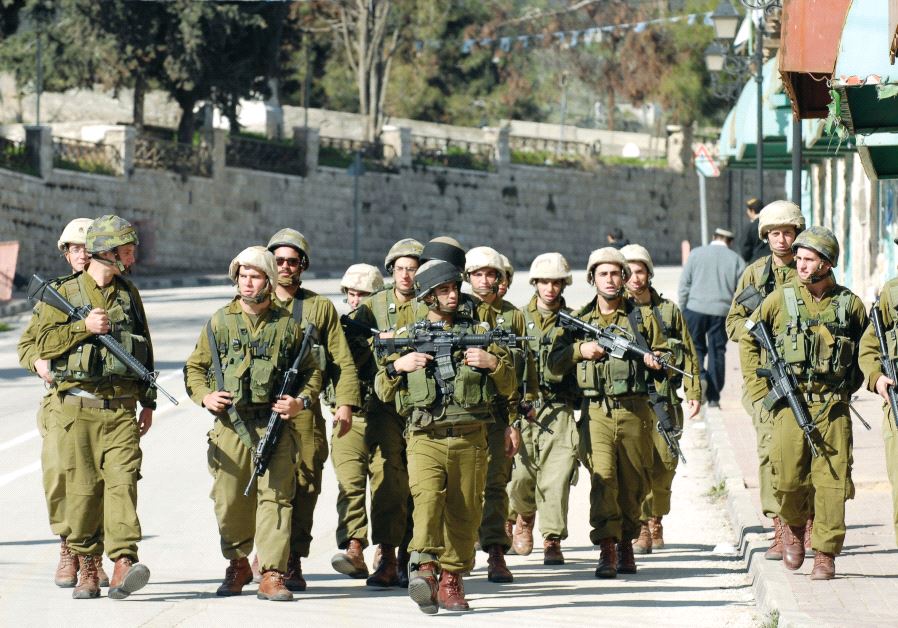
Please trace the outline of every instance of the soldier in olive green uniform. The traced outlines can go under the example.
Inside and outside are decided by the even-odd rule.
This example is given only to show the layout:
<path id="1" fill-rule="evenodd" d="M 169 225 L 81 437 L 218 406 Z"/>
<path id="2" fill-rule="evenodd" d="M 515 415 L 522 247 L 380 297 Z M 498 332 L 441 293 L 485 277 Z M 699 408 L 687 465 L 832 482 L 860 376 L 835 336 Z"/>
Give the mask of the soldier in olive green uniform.
<path id="1" fill-rule="evenodd" d="M 55 381 L 57 400 L 48 405 L 52 420 L 65 433 L 62 446 L 66 463 L 65 521 L 70 529 L 67 543 L 79 562 L 79 581 L 72 594 L 77 600 L 99 597 L 99 567 L 104 550 L 115 563 L 108 596 L 120 600 L 146 585 L 150 570 L 138 563 L 137 544 L 142 535 L 136 511 L 137 487 L 142 457 L 138 438 L 151 427 L 156 391 L 136 376 L 93 337 L 99 334 L 111 334 L 140 362 L 152 371 L 153 359 L 145 312 L 136 288 L 121 276 L 133 259 L 138 241 L 136 230 L 125 220 L 108 214 L 93 221 L 86 233 L 86 248 L 92 259 L 87 269 L 60 282 L 56 288 L 74 307 L 93 307 L 85 320 L 72 320 L 56 308 L 44 305 L 40 308 L 36 341 L 37 358 L 50 360 L 50 371 Z M 143 409 L 136 415 L 138 400 Z"/>
<path id="2" fill-rule="evenodd" d="M 43 483 L 49 516 L 51 531 L 61 537 L 60 556 L 54 577 L 55 585 L 66 588 L 74 587 L 77 582 L 77 561 L 70 551 L 66 540 L 71 530 L 65 520 L 66 466 L 63 457 L 63 443 L 65 432 L 55 418 L 58 414 L 58 407 L 55 412 L 50 409 L 59 400 L 48 361 L 38 358 L 36 343 L 40 308 L 44 306 L 39 302 L 35 307 L 32 318 L 23 333 L 17 346 L 17 352 L 20 365 L 40 377 L 49 388 L 41 401 L 37 416 L 37 426 L 42 438 L 41 462 Z M 75 274 L 81 272 L 87 264 L 89 258 L 85 248 L 86 232 L 93 220 L 88 218 L 76 218 L 66 225 L 56 245 Z M 103 570 L 101 554 L 97 565 L 100 587 L 108 586 L 108 577 Z"/>
<path id="3" fill-rule="evenodd" d="M 331 300 L 301 287 L 301 273 L 309 267 L 310 246 L 304 236 L 293 229 L 285 228 L 274 234 L 266 247 L 275 255 L 278 271 L 278 284 L 275 289 L 275 304 L 284 307 L 303 328 L 308 324 L 314 325 L 318 336 L 313 347 L 313 354 L 323 375 L 323 385 L 333 382 L 335 393 L 334 431 L 339 438 L 351 429 L 353 409 L 361 406 L 359 381 L 352 356 L 339 322 L 339 316 Z M 302 591 L 307 588 L 301 567 L 301 558 L 309 556 L 314 509 L 321 490 L 322 472 L 328 453 L 325 423 L 317 396 L 313 399 L 312 414 L 299 417 L 300 457 L 297 468 L 298 482 L 293 504 L 291 555 L 286 576 L 287 587 L 292 591 Z"/>
<path id="4" fill-rule="evenodd" d="M 395 243 L 387 253 L 384 264 L 385 269 L 393 277 L 393 284 L 378 292 L 363 301 L 353 315 L 354 319 L 369 328 L 380 330 L 379 337 L 390 338 L 398 328 L 397 322 L 401 316 L 411 317 L 410 311 L 414 310 L 414 279 L 424 246 L 416 240 L 407 237 Z M 383 530 L 384 538 L 374 537 L 374 542 L 379 543 L 379 560 L 375 561 L 375 572 L 369 579 L 368 585 L 379 588 L 396 584 L 406 589 L 408 585 L 408 545 L 411 539 L 413 529 L 411 496 L 408 489 L 407 467 L 403 461 L 406 482 L 392 485 L 382 483 L 381 491 L 394 493 L 396 498 L 404 496 L 406 504 L 390 514 L 389 523 L 383 526 L 374 526 Z M 375 396 L 371 397 L 368 407 L 369 421 L 385 427 L 380 435 L 384 447 L 391 450 L 400 449 L 404 461 L 406 441 L 403 432 L 406 420 L 396 411 L 394 403 L 385 404 Z M 403 530 L 397 537 L 394 527 L 404 516 Z"/>
<path id="5" fill-rule="evenodd" d="M 486 427 L 493 419 L 490 401 L 497 395 L 508 397 L 513 393 L 516 379 L 509 351 L 492 343 L 487 350 L 472 348 L 452 353 L 451 367 L 456 375 L 444 386 L 436 378 L 434 357 L 428 353 L 413 352 L 388 357 L 376 380 L 376 393 L 385 402 L 395 402 L 400 413 L 407 417 L 407 451 L 410 487 L 414 503 L 414 535 L 409 547 L 411 551 L 409 595 L 426 614 L 436 613 L 439 607 L 451 610 L 468 610 L 460 574 L 473 568 L 474 547 L 481 518 L 487 458 Z M 427 321 L 442 323 L 447 331 L 479 334 L 473 320 L 456 316 L 462 276 L 449 262 L 434 260 L 422 265 L 415 277 L 416 295 L 429 309 Z M 511 447 L 509 427 L 506 433 L 506 447 Z M 439 367 L 444 370 L 451 365 L 441 363 Z"/>
<path id="6" fill-rule="evenodd" d="M 637 244 L 630 244 L 619 249 L 629 264 L 630 276 L 626 284 L 629 299 L 641 308 L 642 317 L 654 317 L 666 341 L 666 349 L 671 353 L 673 365 L 693 375 L 684 382 L 690 420 L 698 414 L 701 402 L 700 369 L 693 343 L 681 312 L 675 303 L 662 297 L 651 285 L 654 269 L 650 254 L 645 248 Z M 664 545 L 662 517 L 671 511 L 671 489 L 679 459 L 668 447 L 658 428 L 652 431 L 653 449 L 652 462 L 649 473 L 651 490 L 643 501 L 640 534 L 634 545 L 634 552 L 638 554 L 649 554 L 654 549 L 662 549 Z M 684 414 L 678 390 L 683 383 L 683 377 L 676 373 L 667 379 L 649 382 L 660 400 L 666 400 L 672 421 L 676 427 L 678 440 L 683 430 Z"/>
<path id="7" fill-rule="evenodd" d="M 822 227 L 810 227 L 797 236 L 792 246 L 795 255 L 797 279 L 774 290 L 750 319 L 766 323 L 781 356 L 791 366 L 815 428 L 813 434 L 820 456 L 812 457 L 804 433 L 799 427 L 789 406 L 782 400 L 770 409 L 773 416 L 773 433 L 770 450 L 774 488 L 783 525 L 783 563 L 790 571 L 799 568 L 805 558 L 804 533 L 812 506 L 815 517 L 811 538 L 815 556 L 811 579 L 832 579 L 835 573 L 834 558 L 841 551 L 845 535 L 845 501 L 853 496 L 854 488 L 851 480 L 852 430 L 848 404 L 852 393 L 863 384 L 863 376 L 857 364 L 858 343 L 867 324 L 867 316 L 860 299 L 849 290 L 837 284 L 830 270 L 838 263 L 839 245 L 832 232 Z M 765 365 L 760 349 L 750 334 L 743 334 L 740 343 L 741 362 L 749 399 L 756 405 L 761 404 L 771 386 L 755 372 Z"/>
<path id="8" fill-rule="evenodd" d="M 192 400 L 212 413 L 217 420 L 208 434 L 208 465 L 213 478 L 212 492 L 223 555 L 230 562 L 223 582 L 216 592 L 220 596 L 238 596 L 253 577 L 248 557 L 255 539 L 263 578 L 256 596 L 262 599 L 288 602 L 293 596 L 283 583 L 290 550 L 291 503 L 296 487 L 295 467 L 299 448 L 297 426 L 303 415 L 311 415 L 312 398 L 320 392 L 321 376 L 310 354 L 299 366 L 298 381 L 303 383 L 297 396 L 276 396 L 286 370 L 290 369 L 300 350 L 303 332 L 287 311 L 272 304 L 271 297 L 277 276 L 273 255 L 261 245 L 243 250 L 230 264 L 229 274 L 239 293 L 228 305 L 218 310 L 205 326 L 184 368 L 185 386 Z M 273 410 L 286 422 L 265 474 L 256 480 L 248 497 L 242 495 L 253 474 L 255 443 L 264 436 Z"/>
<path id="9" fill-rule="evenodd" d="M 779 200 L 766 205 L 758 217 L 759 237 L 768 243 L 771 253 L 755 261 L 747 267 L 737 285 L 733 302 L 726 318 L 726 331 L 730 340 L 738 343 L 745 331 L 745 321 L 760 305 L 761 301 L 775 289 L 792 281 L 795 277 L 795 263 L 791 245 L 806 225 L 799 206 L 789 201 Z M 772 519 L 774 524 L 774 538 L 764 557 L 769 560 L 782 560 L 782 524 L 778 514 L 780 509 L 775 497 L 769 452 L 773 423 L 770 413 L 762 407 L 753 405 L 747 394 L 747 388 L 743 387 L 743 406 L 752 419 L 756 434 L 759 463 L 759 477 L 761 504 L 765 516 Z M 809 533 L 806 540 L 807 549 L 811 549 Z"/>
<path id="10" fill-rule="evenodd" d="M 636 573 L 632 542 L 639 532 L 643 500 L 650 489 L 648 473 L 652 460 L 652 433 L 654 418 L 648 399 L 646 368 L 658 369 L 661 365 L 649 354 L 639 361 L 611 356 L 594 340 L 575 341 L 571 332 L 566 331 L 555 339 L 548 361 L 549 370 L 559 379 L 574 369 L 585 399 L 584 406 L 589 419 L 581 422 L 580 442 L 581 458 L 591 473 L 590 518 L 592 543 L 600 546 L 600 560 L 594 575 L 600 578 L 614 578 L 619 573 Z M 650 317 L 637 321 L 638 309 L 623 297 L 630 267 L 617 249 L 606 247 L 593 251 L 588 261 L 587 280 L 596 287 L 597 296 L 575 314 L 583 320 L 598 327 L 616 325 L 647 344 L 647 348 L 658 350 L 665 348 L 665 340 L 654 318 Z"/>
<path id="11" fill-rule="evenodd" d="M 888 387 L 897 384 L 883 373 L 879 343 L 871 320 L 861 339 L 859 354 L 859 365 L 864 375 L 867 389 L 880 395 L 883 400 L 883 416 L 882 431 L 885 449 L 887 471 L 892 489 L 893 509 L 893 523 L 896 540 L 898 542 L 898 432 L 888 395 Z M 890 279 L 882 288 L 879 300 L 876 305 L 881 313 L 889 359 L 893 361 L 898 359 L 898 286 L 898 279 Z"/>
<path id="12" fill-rule="evenodd" d="M 558 378 L 547 367 L 550 346 L 562 330 L 556 324 L 558 311 L 570 312 L 562 295 L 564 289 L 573 282 L 567 260 L 560 253 L 546 253 L 535 257 L 530 268 L 530 283 L 535 286 L 535 294 L 523 311 L 527 335 L 535 338 L 529 341 L 531 354 L 535 356 L 539 396 L 535 421 L 522 426 L 522 446 L 517 455 L 508 490 L 511 516 L 516 516 L 513 546 L 518 555 L 528 555 L 533 547 L 532 531 L 537 511 L 540 518 L 540 529 L 543 536 L 544 564 L 553 565 L 565 564 L 560 542 L 568 537 L 567 520 L 570 488 L 577 480 L 579 436 L 573 410 L 580 404 L 580 392 L 572 370 Z"/>
<path id="13" fill-rule="evenodd" d="M 502 261 L 504 272 L 504 280 L 500 281 L 499 284 L 497 293 L 499 298 L 504 300 L 507 293 L 513 281 L 514 269 L 508 257 L 500 253 L 500 257 Z"/>

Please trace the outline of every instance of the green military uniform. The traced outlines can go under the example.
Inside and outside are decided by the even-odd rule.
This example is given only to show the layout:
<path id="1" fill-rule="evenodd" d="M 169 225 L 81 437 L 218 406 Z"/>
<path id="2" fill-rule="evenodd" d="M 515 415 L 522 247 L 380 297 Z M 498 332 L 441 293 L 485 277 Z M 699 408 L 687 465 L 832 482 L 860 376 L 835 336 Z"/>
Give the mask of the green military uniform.
<path id="1" fill-rule="evenodd" d="M 806 287 L 795 280 L 773 291 L 750 318 L 768 324 L 783 359 L 791 365 L 819 436 L 815 435 L 821 456 L 812 458 L 804 437 L 789 407 L 783 401 L 772 409 L 772 437 L 770 451 L 773 487 L 783 522 L 792 526 L 803 526 L 813 511 L 815 517 L 811 541 L 814 550 L 834 554 L 841 552 L 845 534 L 845 501 L 853 497 L 854 489 L 851 479 L 852 449 L 852 428 L 848 406 L 850 396 L 862 383 L 863 377 L 857 363 L 857 345 L 867 324 L 867 315 L 859 298 L 846 288 L 835 284 L 818 303 Z M 768 382 L 756 374 L 757 369 L 764 366 L 760 349 L 748 333 L 740 338 L 740 355 L 748 399 L 758 406 L 769 390 Z"/>
<path id="2" fill-rule="evenodd" d="M 316 327 L 318 338 L 313 352 L 323 373 L 324 383 L 334 382 L 336 406 L 349 405 L 357 408 L 361 406 L 359 382 L 353 359 L 341 327 L 336 309 L 330 300 L 300 286 L 294 298 L 283 302 L 273 297 L 274 303 L 287 309 L 296 321 L 311 323 Z M 300 457 L 298 467 L 298 481 L 293 504 L 293 516 L 291 550 L 301 557 L 309 556 L 314 510 L 321 487 L 323 467 L 328 455 L 326 428 L 319 401 L 315 395 L 311 415 L 300 416 L 297 424 L 300 440 Z"/>
<path id="3" fill-rule="evenodd" d="M 492 399 L 497 395 L 508 397 L 513 394 L 516 380 L 512 358 L 508 350 L 496 344 L 486 349 L 500 359 L 497 368 L 488 375 L 461 363 L 462 351 L 456 351 L 452 360 L 456 374 L 452 399 L 443 399 L 430 368 L 390 377 L 384 368 L 379 371 L 376 381 L 376 392 L 383 402 L 395 402 L 398 411 L 407 418 L 407 452 L 410 490 L 414 501 L 414 533 L 409 547 L 412 566 L 431 561 L 439 562 L 443 570 L 454 573 L 472 570 L 474 562 L 474 547 L 481 519 L 487 460 L 487 425 L 493 420 Z M 457 332 L 480 333 L 470 320 L 456 317 L 456 323 L 448 330 Z M 398 356 L 387 357 L 386 364 L 391 364 Z"/>
<path id="4" fill-rule="evenodd" d="M 554 376 L 547 366 L 550 347 L 555 337 L 563 331 L 556 325 L 557 313 L 538 308 L 538 298 L 534 296 L 523 311 L 526 327 L 526 334 L 536 339 L 529 341 L 531 354 L 535 356 L 536 367 L 534 371 L 538 377 L 539 404 L 536 424 L 524 423 L 521 433 L 521 445 L 507 490 L 511 515 L 539 513 L 541 532 L 544 538 L 566 539 L 568 535 L 567 521 L 570 486 L 576 482 L 579 438 L 573 410 L 580 402 L 580 391 L 573 372 L 574 364 L 571 360 L 570 369 L 562 378 Z M 540 431 L 539 425 L 552 430 L 553 434 Z M 561 310 L 570 312 L 561 298 Z"/>
<path id="5" fill-rule="evenodd" d="M 685 380 L 686 400 L 697 401 L 701 400 L 700 369 L 693 343 L 681 311 L 675 303 L 662 297 L 654 288 L 650 288 L 651 303 L 641 306 L 642 316 L 654 318 L 666 340 L 666 350 L 671 352 L 674 365 L 692 374 L 693 378 Z M 652 517 L 662 517 L 670 512 L 672 484 L 679 460 L 670 450 L 658 430 L 651 431 L 653 446 L 652 462 L 649 470 L 650 490 L 642 504 L 642 519 L 646 520 Z M 684 418 L 682 400 L 678 394 L 679 387 L 684 384 L 683 377 L 675 373 L 669 377 L 654 382 L 658 394 L 670 402 L 671 418 L 678 430 L 682 433 Z"/>
<path id="6" fill-rule="evenodd" d="M 883 401 L 883 415 L 882 432 L 885 449 L 887 471 L 892 489 L 893 507 L 893 524 L 897 541 L 898 539 L 898 429 L 889 402 Z M 898 339 L 896 323 L 898 319 L 898 279 L 892 279 L 883 286 L 878 307 L 881 312 L 889 355 L 892 360 L 898 359 Z M 865 331 L 861 339 L 858 362 L 865 378 L 866 388 L 875 393 L 876 382 L 883 374 L 880 350 L 872 322 Z"/>
<path id="7" fill-rule="evenodd" d="M 256 493 L 244 498 L 243 491 L 253 474 L 253 451 L 241 438 L 228 411 L 218 414 L 213 428 L 209 431 L 208 468 L 214 480 L 211 494 L 219 527 L 222 555 L 229 560 L 244 558 L 249 555 L 255 541 L 261 570 L 285 572 L 290 548 L 290 526 L 296 482 L 296 467 L 300 441 L 298 424 L 310 421 L 311 411 L 304 409 L 298 416 L 290 420 L 273 455 L 266 473 L 254 485 Z M 205 396 L 217 390 L 212 351 L 218 350 L 225 390 L 233 394 L 233 406 L 255 442 L 264 436 L 284 371 L 290 367 L 299 351 L 302 339 L 300 328 L 285 310 L 273 305 L 256 318 L 244 313 L 238 296 L 214 314 L 209 322 L 216 347 L 212 349 L 205 326 L 185 367 L 185 385 L 192 400 L 202 406 Z M 299 381 L 305 382 L 297 396 L 316 397 L 320 391 L 322 376 L 310 354 L 300 366 Z"/>
<path id="8" fill-rule="evenodd" d="M 144 408 L 155 408 L 155 391 L 129 371 L 104 347 L 94 340 L 83 320 L 72 321 L 55 307 L 43 306 L 39 309 L 36 341 L 37 357 L 51 360 L 50 367 L 56 382 L 56 400 L 48 404 L 50 415 L 48 422 L 64 432 L 63 444 L 66 473 L 65 521 L 70 529 L 67 541 L 73 552 L 81 556 L 106 553 L 113 561 L 125 556 L 137 563 L 137 544 L 142 535 L 136 510 L 137 488 L 142 458 L 135 412 L 138 400 Z M 111 332 L 137 360 L 152 370 L 152 349 L 143 305 L 135 287 L 118 275 L 106 287 L 99 287 L 91 275 L 82 271 L 60 282 L 57 289 L 74 307 L 87 306 L 106 309 L 111 326 Z M 96 533 L 105 528 L 105 537 Z"/>
<path id="9" fill-rule="evenodd" d="M 762 300 L 776 288 L 784 285 L 796 278 L 795 264 L 794 260 L 786 265 L 778 266 L 773 263 L 774 255 L 767 255 L 750 264 L 743 273 L 736 287 L 734 299 L 726 318 L 726 329 L 729 339 L 734 342 L 739 342 L 745 331 L 744 323 L 754 310 L 749 306 L 758 307 L 758 302 L 743 302 L 755 289 L 760 295 Z M 769 451 L 773 427 L 773 422 L 769 412 L 762 407 L 753 405 L 747 394 L 747 388 L 744 388 L 742 402 L 746 411 L 751 417 L 755 429 L 759 466 L 759 477 L 761 504 L 766 517 L 771 518 L 778 516 L 779 506 L 774 495 L 772 471 Z"/>
<path id="10" fill-rule="evenodd" d="M 612 538 L 627 544 L 639 534 L 642 503 L 650 488 L 648 472 L 652 459 L 653 414 L 648 402 L 645 368 L 641 361 L 604 356 L 601 360 L 585 360 L 580 352 L 581 342 L 574 342 L 570 331 L 557 335 L 548 360 L 548 369 L 559 378 L 574 370 L 585 399 L 584 406 L 588 414 L 588 421 L 580 421 L 580 456 L 591 475 L 590 512 L 591 542 L 598 545 L 604 539 Z M 635 308 L 622 298 L 618 310 L 608 315 L 602 314 L 596 297 L 575 315 L 594 326 L 605 327 L 615 324 L 631 333 L 635 331 L 627 315 Z M 654 317 L 646 317 L 637 326 L 651 349 L 664 349 L 665 341 Z"/>

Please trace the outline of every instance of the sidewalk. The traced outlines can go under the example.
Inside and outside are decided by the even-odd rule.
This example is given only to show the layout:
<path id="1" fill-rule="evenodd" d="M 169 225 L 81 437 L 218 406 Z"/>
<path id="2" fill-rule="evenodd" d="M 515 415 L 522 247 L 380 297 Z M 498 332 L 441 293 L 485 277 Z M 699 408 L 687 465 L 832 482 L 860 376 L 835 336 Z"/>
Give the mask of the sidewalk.
<path id="1" fill-rule="evenodd" d="M 813 558 L 807 559 L 801 569 L 794 573 L 786 570 L 780 561 L 765 561 L 762 556 L 769 544 L 770 521 L 764 518 L 760 507 L 755 434 L 750 420 L 741 405 L 742 381 L 736 343 L 728 343 L 726 383 L 719 410 L 709 409 L 706 414 L 711 452 L 718 479 L 725 482 L 728 490 L 727 505 L 732 525 L 740 534 L 742 553 L 751 576 L 759 609 L 768 614 L 779 612 L 779 626 L 895 626 L 898 621 L 898 554 L 892 524 L 892 506 L 881 436 L 882 410 L 878 398 L 862 389 L 854 406 L 873 428 L 870 432 L 854 420 L 854 464 L 852 474 L 856 490 L 855 498 L 846 504 L 847 536 L 843 551 L 836 561 L 836 580 L 820 582 L 811 581 L 808 576 L 813 565 Z"/>

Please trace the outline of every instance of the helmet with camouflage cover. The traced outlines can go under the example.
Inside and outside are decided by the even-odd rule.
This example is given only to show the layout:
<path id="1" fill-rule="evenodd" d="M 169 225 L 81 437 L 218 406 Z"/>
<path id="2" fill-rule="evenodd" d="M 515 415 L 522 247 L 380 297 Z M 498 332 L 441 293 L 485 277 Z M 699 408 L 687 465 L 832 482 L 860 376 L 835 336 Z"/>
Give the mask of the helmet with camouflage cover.
<path id="1" fill-rule="evenodd" d="M 429 295 L 436 287 L 449 282 L 453 282 L 459 285 L 462 281 L 462 276 L 458 269 L 451 263 L 443 260 L 434 259 L 424 263 L 418 270 L 415 276 L 415 296 L 419 301 Z"/>
<path id="2" fill-rule="evenodd" d="M 263 246 L 256 245 L 245 248 L 230 262 L 228 274 L 234 284 L 237 285 L 240 268 L 244 266 L 252 268 L 263 273 L 268 278 L 268 285 L 258 293 L 253 301 L 260 304 L 274 288 L 277 283 L 278 275 L 274 255 Z"/>
<path id="3" fill-rule="evenodd" d="M 129 222 L 115 215 L 104 215 L 92 221 L 85 234 L 85 244 L 87 252 L 93 254 L 109 251 L 121 246 L 129 244 L 139 245 L 136 229 Z"/>
<path id="4" fill-rule="evenodd" d="M 833 267 L 837 266 L 840 250 L 839 244 L 835 236 L 831 230 L 821 226 L 811 226 L 799 234 L 794 241 L 792 245 L 793 252 L 797 252 L 798 248 L 807 248 L 813 250 L 828 261 Z"/>
<path id="5" fill-rule="evenodd" d="M 572 276 L 569 264 L 562 254 L 555 252 L 541 254 L 536 257 L 531 264 L 529 278 L 531 285 L 535 285 L 538 280 L 564 280 L 565 285 L 572 285 Z"/>
<path id="6" fill-rule="evenodd" d="M 87 230 L 94 221 L 89 218 L 76 218 L 68 223 L 62 232 L 57 243 L 59 251 L 64 252 L 67 245 L 71 244 L 86 245 L 86 240 Z"/>
<path id="7" fill-rule="evenodd" d="M 647 249 L 641 245 L 635 244 L 630 244 L 621 248 L 620 251 L 628 263 L 637 262 L 644 263 L 650 279 L 654 276 L 654 269 L 651 257 Z"/>
<path id="8" fill-rule="evenodd" d="M 405 238 L 395 243 L 390 249 L 385 257 L 384 266 L 387 272 L 392 274 L 394 262 L 401 257 L 411 257 L 416 259 L 420 259 L 424 248 L 423 244 L 412 238 Z"/>
<path id="9" fill-rule="evenodd" d="M 504 279 L 505 271 L 501 256 L 496 250 L 491 247 L 481 246 L 470 249 L 465 256 L 464 273 L 467 280 L 471 272 L 484 268 L 489 268 L 496 271 L 500 281 Z"/>
<path id="10" fill-rule="evenodd" d="M 503 265 L 503 269 L 505 273 L 505 278 L 507 287 L 510 287 L 512 283 L 514 274 L 514 268 L 506 255 L 500 253 L 500 257 L 502 261 Z"/>
<path id="11" fill-rule="evenodd" d="M 762 240 L 766 240 L 768 232 L 775 227 L 786 226 L 793 226 L 798 234 L 805 229 L 805 220 L 798 205 L 790 201 L 782 200 L 778 200 L 770 203 L 763 208 L 758 217 L 758 228 L 759 236 Z"/>
<path id="12" fill-rule="evenodd" d="M 587 280 L 590 285 L 594 285 L 594 269 L 600 264 L 609 263 L 618 265 L 621 269 L 624 282 L 629 278 L 630 272 L 627 261 L 618 249 L 611 247 L 603 247 L 592 252 L 589 257 L 587 267 Z"/>
<path id="13" fill-rule="evenodd" d="M 384 285 L 384 280 L 380 272 L 375 266 L 361 263 L 351 265 L 345 272 L 341 281 L 341 288 L 344 293 L 349 289 L 370 294 L 374 293 L 382 289 Z"/>
<path id="14" fill-rule="evenodd" d="M 283 228 L 274 234 L 270 239 L 267 245 L 267 250 L 272 252 L 279 247 L 290 247 L 296 250 L 300 254 L 302 270 L 307 270 L 310 264 L 310 248 L 307 240 L 303 234 L 292 228 Z"/>
<path id="15" fill-rule="evenodd" d="M 423 263 L 432 260 L 442 260 L 448 262 L 456 267 L 461 273 L 465 266 L 465 252 L 459 241 L 454 238 L 446 236 L 440 236 L 432 239 L 424 246 L 419 261 Z"/>

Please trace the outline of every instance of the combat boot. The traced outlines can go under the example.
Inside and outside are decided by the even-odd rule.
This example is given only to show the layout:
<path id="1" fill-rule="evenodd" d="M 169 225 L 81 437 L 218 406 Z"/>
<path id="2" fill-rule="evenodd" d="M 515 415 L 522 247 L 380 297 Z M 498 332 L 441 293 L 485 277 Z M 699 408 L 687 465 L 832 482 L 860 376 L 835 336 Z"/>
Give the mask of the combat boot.
<path id="1" fill-rule="evenodd" d="M 224 580 L 217 590 L 215 595 L 224 597 L 241 595 L 243 587 L 251 582 L 253 578 L 252 571 L 248 559 L 245 557 L 235 559 L 231 559 L 227 568 Z"/>
<path id="2" fill-rule="evenodd" d="M 508 583 L 513 582 L 513 576 L 506 564 L 504 556 L 504 548 L 498 544 L 494 544 L 487 547 L 489 556 L 488 561 L 488 581 L 496 583 Z M 442 587 L 442 579 L 441 581 L 441 589 Z"/>
<path id="3" fill-rule="evenodd" d="M 814 559 L 814 565 L 810 577 L 813 580 L 832 580 L 835 576 L 835 562 L 834 564 L 835 555 L 827 552 L 816 551 Z"/>
<path id="4" fill-rule="evenodd" d="M 793 526 L 787 524 L 783 526 L 783 561 L 786 568 L 793 571 L 799 569 L 803 563 L 805 557 L 804 536 L 804 526 Z"/>
<path id="5" fill-rule="evenodd" d="M 130 557 L 122 556 L 114 560 L 114 566 L 113 575 L 110 581 L 108 596 L 112 599 L 125 599 L 132 593 L 141 589 L 147 584 L 150 577 L 150 571 L 144 564 L 135 562 Z"/>
<path id="6" fill-rule="evenodd" d="M 803 541 L 806 555 L 813 555 L 814 551 L 812 547 L 812 532 L 814 520 L 814 515 L 812 514 L 808 519 L 806 523 L 804 536 Z"/>
<path id="7" fill-rule="evenodd" d="M 332 567 L 338 572 L 353 578 L 366 578 L 369 573 L 367 565 L 364 559 L 362 543 L 356 539 L 350 539 L 345 551 L 334 555 L 331 560 Z"/>
<path id="8" fill-rule="evenodd" d="M 79 577 L 78 582 L 73 591 L 72 595 L 73 599 L 90 599 L 99 597 L 100 590 L 96 568 L 96 563 L 93 556 L 75 556 L 78 564 L 78 571 Z"/>
<path id="9" fill-rule="evenodd" d="M 773 517 L 774 531 L 774 538 L 769 548 L 765 553 L 764 558 L 768 560 L 783 560 L 783 532 L 784 526 L 779 517 Z"/>
<path id="10" fill-rule="evenodd" d="M 408 569 L 410 556 L 406 547 L 400 547 L 398 551 L 397 561 L 398 581 L 398 587 L 407 589 L 409 586 L 409 576 Z"/>
<path id="11" fill-rule="evenodd" d="M 61 537 L 59 560 L 54 577 L 55 584 L 59 587 L 64 588 L 68 588 L 75 587 L 77 583 L 78 571 L 78 558 L 71 551 L 66 541 L 66 537 Z"/>
<path id="12" fill-rule="evenodd" d="M 385 589 L 399 585 L 399 580 L 394 546 L 387 544 L 379 544 L 379 562 L 376 563 L 376 567 L 374 572 L 366 581 L 366 586 L 379 589 Z"/>
<path id="13" fill-rule="evenodd" d="M 435 562 L 430 561 L 418 565 L 416 569 L 410 573 L 408 588 L 410 598 L 419 606 L 420 610 L 426 614 L 436 614 L 439 609 L 439 586 L 437 580 L 437 566 Z"/>
<path id="14" fill-rule="evenodd" d="M 265 570 L 262 575 L 262 579 L 257 592 L 257 598 L 272 601 L 291 601 L 293 598 L 293 594 L 285 585 L 284 574 L 276 570 Z"/>
<path id="15" fill-rule="evenodd" d="M 110 579 L 103 567 L 103 560 L 102 553 L 94 556 L 98 574 L 98 582 L 100 587 L 109 587 Z"/>
<path id="16" fill-rule="evenodd" d="M 439 589 L 438 598 L 440 607 L 450 611 L 467 611 L 471 609 L 465 598 L 464 589 L 461 575 L 459 574 L 446 571 L 442 571 L 439 584 Z"/>
<path id="17" fill-rule="evenodd" d="M 633 574 L 637 573 L 637 567 L 633 550 L 633 542 L 629 539 L 624 539 L 617 545 L 617 556 L 618 562 L 617 569 L 617 573 L 622 574 Z"/>
<path id="18" fill-rule="evenodd" d="M 532 552 L 533 546 L 533 527 L 535 520 L 535 514 L 523 515 L 519 514 L 515 526 L 512 545 L 517 555 L 526 556 Z"/>
<path id="19" fill-rule="evenodd" d="M 291 591 L 297 592 L 306 591 L 307 585 L 302 572 L 301 558 L 297 555 L 291 553 L 288 559 L 287 570 L 284 576 L 285 584 L 286 588 Z"/>
<path id="20" fill-rule="evenodd" d="M 647 521 L 642 521 L 640 527 L 640 532 L 638 537 L 633 544 L 633 552 L 636 554 L 651 554 L 653 544 L 652 535 Z"/>
<path id="21" fill-rule="evenodd" d="M 564 557 L 561 548 L 561 540 L 555 537 L 552 537 L 544 539 L 544 565 L 564 565 Z"/>
<path id="22" fill-rule="evenodd" d="M 251 566 L 253 577 L 253 582 L 257 583 L 261 582 L 261 572 L 260 570 L 258 554 L 254 554 Z"/>
<path id="23" fill-rule="evenodd" d="M 595 577 L 605 579 L 616 578 L 617 574 L 617 561 L 616 544 L 613 538 L 609 537 L 600 540 L 600 557 L 598 565 L 595 571 Z"/>
<path id="24" fill-rule="evenodd" d="M 652 548 L 655 549 L 663 549 L 665 545 L 663 535 L 663 526 L 661 522 L 662 516 L 651 517 L 648 522 L 649 529 L 651 534 Z"/>
<path id="25" fill-rule="evenodd" d="M 514 520 L 506 520 L 504 526 L 504 531 L 509 543 L 509 547 L 504 553 L 509 554 L 515 553 L 513 548 L 511 545 L 513 541 L 514 527 Z"/>

